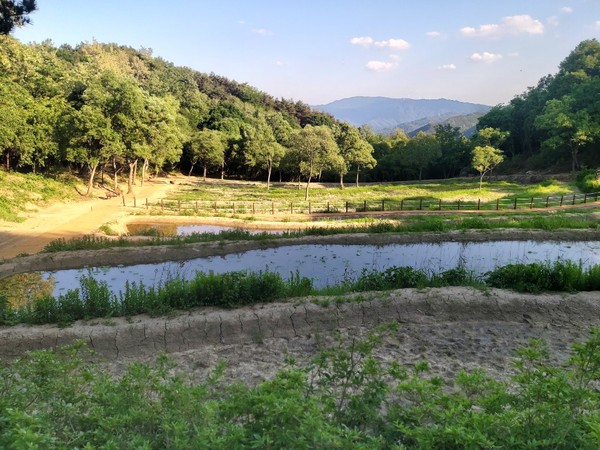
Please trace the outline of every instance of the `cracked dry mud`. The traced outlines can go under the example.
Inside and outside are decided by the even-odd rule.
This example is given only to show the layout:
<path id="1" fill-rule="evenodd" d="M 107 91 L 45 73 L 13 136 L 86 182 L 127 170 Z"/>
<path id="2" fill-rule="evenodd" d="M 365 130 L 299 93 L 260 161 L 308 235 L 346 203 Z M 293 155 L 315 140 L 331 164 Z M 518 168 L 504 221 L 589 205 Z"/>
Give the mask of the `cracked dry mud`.
<path id="1" fill-rule="evenodd" d="M 393 322 L 398 324 L 397 330 L 388 332 L 376 356 L 387 361 L 394 360 L 409 366 L 420 360 L 428 359 L 434 373 L 451 379 L 459 370 L 481 367 L 494 376 L 505 377 L 517 349 L 533 338 L 545 339 L 555 362 L 567 360 L 572 342 L 586 340 L 591 327 L 600 327 L 600 306 L 597 292 L 560 295 L 528 295 L 493 289 L 485 292 L 470 288 L 454 288 L 418 290 L 409 289 L 383 293 L 354 294 L 344 297 L 342 303 L 333 298 L 328 302 L 317 304 L 308 299 L 252 306 L 233 310 L 199 309 L 166 317 L 139 316 L 127 319 L 104 319 L 77 323 L 67 328 L 19 326 L 0 328 L 0 357 L 8 359 L 18 357 L 28 350 L 60 346 L 81 338 L 94 350 L 96 360 L 112 373 L 119 373 L 132 361 L 152 362 L 162 353 L 166 353 L 177 363 L 177 370 L 188 372 L 194 379 L 201 380 L 206 378 L 220 360 L 226 363 L 225 378 L 252 383 L 271 376 L 282 367 L 286 356 L 294 356 L 302 365 L 323 346 L 332 345 L 336 334 L 347 340 L 366 333 L 378 325 Z"/>

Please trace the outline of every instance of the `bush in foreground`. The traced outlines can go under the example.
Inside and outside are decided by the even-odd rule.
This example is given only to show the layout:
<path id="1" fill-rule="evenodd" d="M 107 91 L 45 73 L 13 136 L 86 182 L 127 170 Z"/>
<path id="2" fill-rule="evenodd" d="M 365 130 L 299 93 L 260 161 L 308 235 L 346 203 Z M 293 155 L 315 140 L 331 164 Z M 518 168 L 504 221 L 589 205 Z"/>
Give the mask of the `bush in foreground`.
<path id="1" fill-rule="evenodd" d="M 600 330 L 592 330 L 589 341 L 573 345 L 573 355 L 564 366 L 551 365 L 543 342 L 535 341 L 518 352 L 512 374 L 503 381 L 492 379 L 481 370 L 459 373 L 453 381 L 431 376 L 425 360 L 407 368 L 396 363 L 386 364 L 372 354 L 384 335 L 378 332 L 324 349 L 305 367 L 297 367 L 292 360 L 271 379 L 254 386 L 225 383 L 219 376 L 223 367 L 219 367 L 211 378 L 201 383 L 192 382 L 162 356 L 155 365 L 132 364 L 122 376 L 112 377 L 87 360 L 82 343 L 56 351 L 36 351 L 0 369 L 0 448 L 204 449 L 261 448 L 464 449 L 468 448 L 545 449 L 597 449 L 600 445 L 600 396 L 597 389 L 600 378 Z"/>

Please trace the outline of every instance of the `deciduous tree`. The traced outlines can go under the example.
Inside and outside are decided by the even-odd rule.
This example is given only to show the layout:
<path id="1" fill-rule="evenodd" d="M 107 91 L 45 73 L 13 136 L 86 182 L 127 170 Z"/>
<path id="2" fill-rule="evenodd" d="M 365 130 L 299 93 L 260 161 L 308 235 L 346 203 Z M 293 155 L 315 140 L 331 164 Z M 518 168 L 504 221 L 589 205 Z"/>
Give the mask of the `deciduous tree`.
<path id="1" fill-rule="evenodd" d="M 481 190 L 484 175 L 500 164 L 504 160 L 504 156 L 500 150 L 487 145 L 485 146 L 476 146 L 472 152 L 472 167 L 480 174 L 479 189 Z"/>

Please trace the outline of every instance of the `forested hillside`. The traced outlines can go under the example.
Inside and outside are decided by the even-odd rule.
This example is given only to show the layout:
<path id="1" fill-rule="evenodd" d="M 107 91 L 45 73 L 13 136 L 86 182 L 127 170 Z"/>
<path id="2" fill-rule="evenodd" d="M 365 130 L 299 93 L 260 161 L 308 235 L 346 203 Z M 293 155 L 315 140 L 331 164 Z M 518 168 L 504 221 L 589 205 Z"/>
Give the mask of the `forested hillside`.
<path id="1" fill-rule="evenodd" d="M 84 43 L 74 48 L 66 45 L 57 48 L 50 42 L 25 46 L 9 36 L 0 36 L 0 138 L 1 156 L 5 169 L 48 173 L 57 169 L 70 168 L 86 176 L 91 189 L 96 170 L 103 168 L 115 174 L 129 174 L 130 185 L 137 173 L 149 170 L 185 169 L 188 174 L 197 167 L 225 176 L 244 177 L 263 176 L 284 163 L 288 176 L 312 171 L 313 175 L 328 167 L 345 174 L 351 164 L 373 164 L 370 147 L 352 127 L 342 127 L 327 114 L 315 111 L 301 102 L 274 98 L 249 86 L 212 74 L 203 74 L 184 67 L 178 67 L 152 55 L 151 51 L 108 44 Z M 322 145 L 321 151 L 309 158 L 293 152 L 295 132 L 302 128 Z M 359 147 L 368 152 L 362 156 L 355 152 Z"/>
<path id="2" fill-rule="evenodd" d="M 0 36 L 0 161 L 5 170 L 51 174 L 67 170 L 85 178 L 90 193 L 99 170 L 112 175 L 115 191 L 122 182 L 130 192 L 137 176 L 143 180 L 151 172 L 176 170 L 187 174 L 244 179 L 281 180 L 304 180 L 307 194 L 311 180 L 338 181 L 342 188 L 345 180 L 390 181 L 426 178 L 443 178 L 476 173 L 475 148 L 502 149 L 500 170 L 517 172 L 533 169 L 562 170 L 600 164 L 598 148 L 600 136 L 600 44 L 595 40 L 584 41 L 562 62 L 556 75 L 550 75 L 506 105 L 498 105 L 479 120 L 478 131 L 468 140 L 454 124 L 437 124 L 433 134 L 418 133 L 410 138 L 400 129 L 391 135 L 378 135 L 367 127 L 355 128 L 301 102 L 275 98 L 244 83 L 174 65 L 152 55 L 152 51 L 96 42 L 56 47 L 50 42 L 24 45 L 9 36 Z"/>
<path id="3" fill-rule="evenodd" d="M 584 165 L 596 167 L 600 162 L 600 45 L 596 39 L 582 41 L 562 62 L 557 73 L 543 77 L 537 85 L 516 96 L 507 105 L 498 105 L 479 120 L 478 129 L 491 127 L 509 132 L 508 137 L 499 147 L 510 157 L 511 167 L 518 168 L 551 168 L 557 164 L 569 163 L 574 171 Z"/>

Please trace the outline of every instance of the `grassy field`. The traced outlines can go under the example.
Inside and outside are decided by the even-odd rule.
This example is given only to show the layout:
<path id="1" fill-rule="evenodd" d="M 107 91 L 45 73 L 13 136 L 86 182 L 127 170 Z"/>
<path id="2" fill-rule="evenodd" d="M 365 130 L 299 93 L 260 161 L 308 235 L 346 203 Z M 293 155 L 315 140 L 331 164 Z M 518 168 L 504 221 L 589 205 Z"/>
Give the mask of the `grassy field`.
<path id="1" fill-rule="evenodd" d="M 32 211 L 52 200 L 65 200 L 75 198 L 76 194 L 74 187 L 73 180 L 56 180 L 39 175 L 29 174 L 7 173 L 0 170 L 0 220 L 11 222 L 19 222 L 24 221 L 23 212 L 28 210 Z"/>
<path id="2" fill-rule="evenodd" d="M 480 191 L 477 179 L 453 179 L 435 181 L 372 184 L 365 184 L 358 187 L 347 187 L 343 190 L 335 183 L 322 184 L 316 183 L 311 184 L 310 199 L 316 201 L 369 201 L 413 199 L 421 198 L 448 201 L 476 201 L 480 199 L 486 201 L 518 197 L 539 197 L 567 195 L 578 191 L 572 183 L 550 180 L 535 184 L 529 185 L 503 181 L 486 182 Z M 267 192 L 265 184 L 219 180 L 210 180 L 197 184 L 182 185 L 182 189 L 166 200 L 197 201 L 304 201 L 304 184 L 299 185 L 289 183 L 281 185 L 276 184 Z"/>

